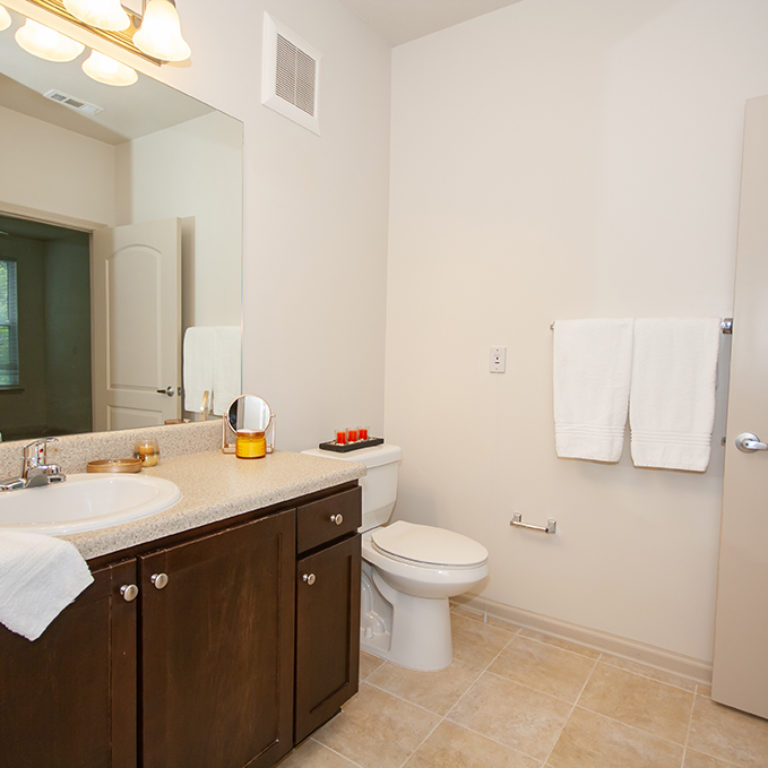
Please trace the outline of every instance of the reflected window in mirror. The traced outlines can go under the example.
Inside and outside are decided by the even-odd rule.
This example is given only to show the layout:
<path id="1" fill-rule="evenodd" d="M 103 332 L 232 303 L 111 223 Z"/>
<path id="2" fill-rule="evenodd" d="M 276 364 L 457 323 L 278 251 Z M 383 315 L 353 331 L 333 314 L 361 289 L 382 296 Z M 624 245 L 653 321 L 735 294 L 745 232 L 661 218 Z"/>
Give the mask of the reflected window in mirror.
<path id="1" fill-rule="evenodd" d="M 18 324 L 17 307 L 17 267 L 16 262 L 12 260 L 0 259 L 0 388 L 7 389 L 19 386 L 19 369 L 17 328 Z"/>

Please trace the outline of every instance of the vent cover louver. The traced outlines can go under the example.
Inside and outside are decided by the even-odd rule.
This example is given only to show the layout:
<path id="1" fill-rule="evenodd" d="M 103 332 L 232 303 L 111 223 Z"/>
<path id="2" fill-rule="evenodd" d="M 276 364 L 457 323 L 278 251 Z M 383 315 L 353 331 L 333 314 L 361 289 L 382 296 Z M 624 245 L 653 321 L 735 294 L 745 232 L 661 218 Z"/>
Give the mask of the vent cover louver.
<path id="1" fill-rule="evenodd" d="M 262 72 L 262 103 L 314 132 L 319 134 L 318 109 L 318 83 L 320 56 L 307 44 L 291 31 L 275 22 L 269 15 L 264 14 L 264 58 Z"/>
<path id="2" fill-rule="evenodd" d="M 93 116 L 103 111 L 103 108 L 55 89 L 47 90 L 42 96 L 53 101 L 64 105 L 76 111 Z"/>

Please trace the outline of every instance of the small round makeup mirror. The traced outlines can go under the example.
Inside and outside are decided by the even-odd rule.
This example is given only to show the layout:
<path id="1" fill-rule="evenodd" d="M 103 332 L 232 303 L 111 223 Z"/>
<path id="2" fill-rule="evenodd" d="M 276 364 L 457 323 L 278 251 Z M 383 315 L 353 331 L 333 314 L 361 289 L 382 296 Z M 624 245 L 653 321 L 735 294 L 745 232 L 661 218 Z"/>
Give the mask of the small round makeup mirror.
<path id="1" fill-rule="evenodd" d="M 256 395 L 243 394 L 235 398 L 230 404 L 224 420 L 224 432 L 222 446 L 223 452 L 231 452 L 235 449 L 230 443 L 229 436 L 233 439 L 238 431 L 262 432 L 266 435 L 267 453 L 271 453 L 274 448 L 274 420 L 275 416 L 266 400 Z"/>

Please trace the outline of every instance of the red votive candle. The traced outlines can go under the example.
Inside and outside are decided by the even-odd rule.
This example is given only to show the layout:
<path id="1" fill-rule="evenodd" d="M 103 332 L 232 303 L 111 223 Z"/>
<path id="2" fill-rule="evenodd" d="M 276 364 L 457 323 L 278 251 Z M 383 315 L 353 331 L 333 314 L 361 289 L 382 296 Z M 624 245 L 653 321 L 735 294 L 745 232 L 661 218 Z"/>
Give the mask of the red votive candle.
<path id="1" fill-rule="evenodd" d="M 357 441 L 358 437 L 357 429 L 350 429 L 349 428 L 348 433 L 349 442 L 353 442 Z"/>
<path id="2" fill-rule="evenodd" d="M 343 445 L 347 443 L 346 436 L 346 431 L 336 431 L 336 444 Z"/>
<path id="3" fill-rule="evenodd" d="M 362 440 L 367 440 L 368 438 L 368 429 L 366 428 L 360 427 L 359 430 L 359 439 Z"/>

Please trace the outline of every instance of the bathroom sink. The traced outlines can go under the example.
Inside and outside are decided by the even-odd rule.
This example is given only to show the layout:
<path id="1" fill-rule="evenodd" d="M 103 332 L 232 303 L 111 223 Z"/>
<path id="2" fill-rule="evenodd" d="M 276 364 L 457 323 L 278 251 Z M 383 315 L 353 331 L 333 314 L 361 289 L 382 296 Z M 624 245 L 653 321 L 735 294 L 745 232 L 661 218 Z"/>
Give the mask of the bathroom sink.
<path id="1" fill-rule="evenodd" d="M 121 524 L 154 514 L 166 509 L 178 501 L 182 494 L 173 482 L 161 478 L 139 475 L 70 474 L 65 481 L 50 485 L 0 493 L 0 527 L 11 527 L 16 530 L 58 535 L 98 529 Z"/>

